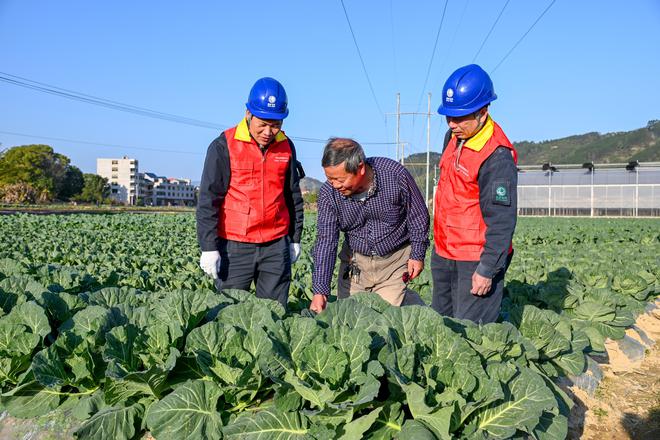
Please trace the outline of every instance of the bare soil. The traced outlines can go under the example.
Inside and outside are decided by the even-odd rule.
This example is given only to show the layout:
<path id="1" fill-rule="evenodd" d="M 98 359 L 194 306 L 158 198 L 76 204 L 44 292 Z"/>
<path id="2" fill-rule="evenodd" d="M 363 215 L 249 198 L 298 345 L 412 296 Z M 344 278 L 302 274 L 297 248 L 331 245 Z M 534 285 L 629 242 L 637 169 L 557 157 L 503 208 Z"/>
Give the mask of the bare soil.
<path id="1" fill-rule="evenodd" d="M 660 439 L 660 348 L 657 344 L 647 349 L 646 354 L 641 362 L 630 362 L 620 351 L 615 343 L 607 343 L 609 363 L 601 364 L 604 376 L 593 397 L 576 387 L 571 387 L 568 391 L 575 403 L 569 422 L 569 439 L 596 440 L 645 440 Z M 637 326 L 645 332 L 650 339 L 660 343 L 660 312 L 657 308 L 655 312 L 643 315 L 637 320 Z M 635 337 L 633 332 L 627 332 L 631 337 Z"/>

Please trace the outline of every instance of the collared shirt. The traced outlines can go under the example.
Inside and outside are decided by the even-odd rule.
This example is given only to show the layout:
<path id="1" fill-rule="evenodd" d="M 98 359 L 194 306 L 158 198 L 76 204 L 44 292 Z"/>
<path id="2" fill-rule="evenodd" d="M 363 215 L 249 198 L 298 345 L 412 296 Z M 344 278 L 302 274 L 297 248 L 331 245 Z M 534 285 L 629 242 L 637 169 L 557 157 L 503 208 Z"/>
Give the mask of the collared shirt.
<path id="1" fill-rule="evenodd" d="M 429 214 L 422 195 L 412 176 L 400 163 L 387 158 L 376 157 L 365 160 L 374 172 L 374 185 L 372 194 L 363 201 L 343 196 L 327 182 L 321 187 L 317 203 L 318 207 L 317 237 L 313 253 L 314 264 L 313 281 L 313 292 L 325 295 L 329 294 L 337 253 L 340 231 L 344 232 L 352 251 L 365 255 L 384 256 L 400 248 L 407 243 L 411 244 L 411 259 L 423 261 L 429 244 Z"/>

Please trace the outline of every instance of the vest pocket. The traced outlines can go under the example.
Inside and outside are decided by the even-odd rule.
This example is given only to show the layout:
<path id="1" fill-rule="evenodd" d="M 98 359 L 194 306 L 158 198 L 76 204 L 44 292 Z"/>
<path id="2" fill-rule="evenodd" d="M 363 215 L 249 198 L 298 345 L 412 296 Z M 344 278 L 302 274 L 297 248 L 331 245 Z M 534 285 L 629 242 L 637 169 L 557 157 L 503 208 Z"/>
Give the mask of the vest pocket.
<path id="1" fill-rule="evenodd" d="M 484 231 L 481 231 L 481 218 L 476 216 L 460 215 L 448 215 L 446 220 L 447 244 L 449 250 L 455 250 L 465 252 L 480 252 L 482 246 L 484 242 Z"/>
<path id="2" fill-rule="evenodd" d="M 229 233 L 241 235 L 246 235 L 248 230 L 250 208 L 248 204 L 236 204 L 229 207 L 225 207 L 223 210 L 225 230 Z"/>
<path id="3" fill-rule="evenodd" d="M 230 163 L 231 171 L 230 184 L 243 187 L 250 186 L 254 185 L 254 165 L 252 162 L 238 161 L 234 161 Z"/>
<path id="4" fill-rule="evenodd" d="M 464 215 L 447 215 L 447 226 L 453 228 L 469 230 L 478 230 L 480 226 L 480 218 L 472 216 Z"/>

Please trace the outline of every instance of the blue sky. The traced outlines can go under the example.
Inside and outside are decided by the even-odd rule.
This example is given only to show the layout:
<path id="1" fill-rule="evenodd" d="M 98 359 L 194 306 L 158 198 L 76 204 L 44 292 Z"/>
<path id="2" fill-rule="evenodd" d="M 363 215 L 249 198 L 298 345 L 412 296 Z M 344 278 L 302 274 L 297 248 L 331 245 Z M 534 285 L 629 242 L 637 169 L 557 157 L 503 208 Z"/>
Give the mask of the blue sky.
<path id="1" fill-rule="evenodd" d="M 609 132 L 642 128 L 649 119 L 660 119 L 660 0 L 556 1 L 528 34 L 518 42 L 553 0 L 452 0 L 446 1 L 343 0 L 375 94 L 374 99 L 360 61 L 340 0 L 326 1 L 241 2 L 119 1 L 115 2 L 0 0 L 0 75 L 7 74 L 77 92 L 166 113 L 231 127 L 243 116 L 248 91 L 257 78 L 270 75 L 281 81 L 288 92 L 290 113 L 283 126 L 289 136 L 320 139 L 336 136 L 352 137 L 364 144 L 367 154 L 395 157 L 396 118 L 387 114 L 396 112 L 396 93 L 401 92 L 401 112 L 427 112 L 427 92 L 432 92 L 431 150 L 439 150 L 445 123 L 436 112 L 443 82 L 454 69 L 475 61 L 491 74 L 498 97 L 490 112 L 513 141 L 530 140 L 539 141 L 592 131 Z M 48 143 L 85 172 L 95 172 L 95 158 L 127 155 L 139 159 L 141 170 L 168 176 L 199 179 L 207 146 L 221 129 L 197 127 L 121 112 L 55 96 L 0 81 L 0 148 L 33 143 Z M 426 151 L 426 116 L 402 116 L 400 138 L 408 144 L 406 153 Z M 324 178 L 320 162 L 323 143 L 296 141 L 297 152 L 309 176 Z M 490 35 L 485 39 L 505 4 L 505 9 Z M 430 65 L 436 34 L 439 40 Z"/>

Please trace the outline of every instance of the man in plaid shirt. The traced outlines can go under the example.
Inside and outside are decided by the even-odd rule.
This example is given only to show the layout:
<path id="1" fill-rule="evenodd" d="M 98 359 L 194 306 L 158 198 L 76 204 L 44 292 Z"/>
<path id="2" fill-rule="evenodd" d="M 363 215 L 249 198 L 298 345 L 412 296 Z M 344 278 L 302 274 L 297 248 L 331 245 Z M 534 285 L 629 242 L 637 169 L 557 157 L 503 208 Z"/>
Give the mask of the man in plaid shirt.
<path id="1" fill-rule="evenodd" d="M 343 138 L 331 138 L 325 148 L 321 162 L 328 181 L 320 189 L 318 200 L 317 238 L 313 253 L 314 262 L 313 283 L 314 296 L 309 309 L 319 313 L 325 308 L 330 289 L 338 248 L 340 231 L 345 233 L 343 246 L 339 254 L 340 262 L 337 297 L 342 299 L 360 291 L 374 291 L 391 304 L 398 306 L 403 302 L 406 290 L 406 282 L 418 276 L 424 268 L 424 259 L 429 242 L 429 214 L 422 195 L 410 173 L 396 161 L 381 157 L 366 158 L 362 147 L 355 140 Z"/>

